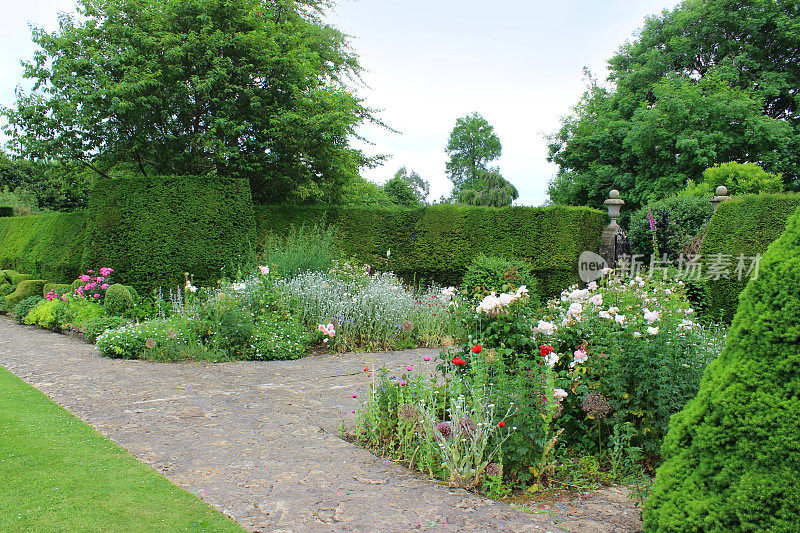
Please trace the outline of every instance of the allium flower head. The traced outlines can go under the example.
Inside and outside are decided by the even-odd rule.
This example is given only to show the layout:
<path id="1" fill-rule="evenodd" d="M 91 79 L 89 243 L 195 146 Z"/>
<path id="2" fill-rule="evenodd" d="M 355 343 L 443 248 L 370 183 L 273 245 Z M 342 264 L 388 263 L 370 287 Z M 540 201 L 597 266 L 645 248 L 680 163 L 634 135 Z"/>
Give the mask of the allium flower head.
<path id="1" fill-rule="evenodd" d="M 437 440 L 448 439 L 452 437 L 452 429 L 450 423 L 446 421 L 438 422 L 434 427 L 434 435 Z"/>
<path id="2" fill-rule="evenodd" d="M 458 420 L 457 431 L 460 436 L 463 436 L 471 439 L 474 437 L 477 426 L 475 421 L 469 417 L 464 417 Z"/>
<path id="3" fill-rule="evenodd" d="M 611 411 L 612 407 L 609 401 L 600 393 L 596 392 L 593 392 L 586 395 L 583 400 L 581 406 L 583 411 L 586 412 L 589 417 L 599 420 L 605 418 Z"/>

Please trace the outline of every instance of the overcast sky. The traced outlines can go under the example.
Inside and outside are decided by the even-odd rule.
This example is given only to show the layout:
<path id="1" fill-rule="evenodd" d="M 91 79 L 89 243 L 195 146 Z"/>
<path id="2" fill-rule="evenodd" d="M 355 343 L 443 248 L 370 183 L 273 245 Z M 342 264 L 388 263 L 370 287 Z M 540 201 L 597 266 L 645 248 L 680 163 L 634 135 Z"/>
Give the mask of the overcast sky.
<path id="1" fill-rule="evenodd" d="M 546 161 L 546 135 L 558 129 L 560 117 L 568 113 L 585 89 L 584 65 L 602 80 L 606 75 L 606 62 L 642 25 L 646 17 L 677 6 L 677 0 L 526 0 L 500 0 L 492 3 L 474 0 L 407 0 L 401 1 L 340 0 L 328 20 L 352 37 L 351 44 L 367 70 L 360 93 L 369 106 L 383 110 L 378 117 L 400 133 L 396 135 L 374 127 L 363 127 L 361 133 L 374 144 L 364 148 L 370 154 L 385 154 L 391 156 L 384 166 L 364 172 L 364 176 L 378 183 L 388 180 L 401 165 L 414 170 L 431 182 L 432 199 L 449 192 L 450 183 L 445 176 L 445 145 L 457 118 L 477 110 L 494 126 L 504 151 L 497 165 L 520 192 L 519 205 L 541 205 L 547 198 L 546 185 L 557 169 Z M 25 2 L 5 2 L 0 23 L 0 105 L 13 105 L 15 86 L 22 81 L 19 60 L 33 57 L 29 23 L 55 30 L 58 11 L 74 11 L 75 0 L 29 0 Z"/>

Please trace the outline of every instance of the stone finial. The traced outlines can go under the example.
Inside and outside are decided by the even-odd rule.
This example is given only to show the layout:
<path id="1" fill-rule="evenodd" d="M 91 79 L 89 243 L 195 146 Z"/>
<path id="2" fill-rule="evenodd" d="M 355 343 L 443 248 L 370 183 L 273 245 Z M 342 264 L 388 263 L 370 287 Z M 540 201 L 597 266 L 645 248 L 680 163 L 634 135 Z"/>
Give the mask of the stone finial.
<path id="1" fill-rule="evenodd" d="M 720 203 L 732 199 L 728 194 L 728 189 L 723 185 L 721 185 L 716 188 L 715 195 L 710 199 L 710 203 L 712 203 L 715 212 Z"/>
<path id="2" fill-rule="evenodd" d="M 610 226 L 614 227 L 618 227 L 617 219 L 619 218 L 620 214 L 621 206 L 626 203 L 620 199 L 620 194 L 618 190 L 612 189 L 609 193 L 609 198 L 603 202 L 606 207 L 607 207 L 609 216 L 611 220 Z"/>

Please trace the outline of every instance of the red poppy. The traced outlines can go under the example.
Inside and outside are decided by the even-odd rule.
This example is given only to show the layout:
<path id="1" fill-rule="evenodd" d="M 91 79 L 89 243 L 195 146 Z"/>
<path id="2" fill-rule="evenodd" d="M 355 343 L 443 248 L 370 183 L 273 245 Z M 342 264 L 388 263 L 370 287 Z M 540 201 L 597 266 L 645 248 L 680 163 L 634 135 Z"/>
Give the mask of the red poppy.
<path id="1" fill-rule="evenodd" d="M 456 357 L 452 359 L 452 363 L 455 365 L 461 366 L 466 364 L 466 361 L 463 360 L 457 357 Z"/>
<path id="2" fill-rule="evenodd" d="M 505 426 L 505 422 L 504 421 L 500 421 L 498 425 L 499 428 L 503 428 Z"/>
<path id="3" fill-rule="evenodd" d="M 472 352 L 476 354 L 480 353 L 482 350 L 482 348 L 480 344 L 478 344 L 472 347 Z"/>
<path id="4" fill-rule="evenodd" d="M 552 354 L 553 350 L 552 346 L 548 345 L 542 345 L 540 348 L 540 353 L 542 357 L 547 357 L 551 352 Z"/>

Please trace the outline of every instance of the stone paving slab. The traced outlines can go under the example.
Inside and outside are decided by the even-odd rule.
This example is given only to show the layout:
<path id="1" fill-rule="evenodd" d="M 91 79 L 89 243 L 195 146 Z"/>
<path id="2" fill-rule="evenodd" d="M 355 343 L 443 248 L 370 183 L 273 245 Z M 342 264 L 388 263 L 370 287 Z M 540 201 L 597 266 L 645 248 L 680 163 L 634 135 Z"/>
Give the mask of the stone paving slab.
<path id="1" fill-rule="evenodd" d="M 293 361 L 169 364 L 101 358 L 94 346 L 51 332 L 20 325 L 0 316 L 0 364 L 39 390 L 180 486 L 232 517 L 247 530 L 269 532 L 372 532 L 376 531 L 485 532 L 561 532 L 553 515 L 527 513 L 459 489 L 450 488 L 338 438 L 338 428 L 356 402 L 349 394 L 365 387 L 364 363 L 371 358 L 392 367 L 417 361 L 423 350 L 377 354 L 316 355 Z"/>

